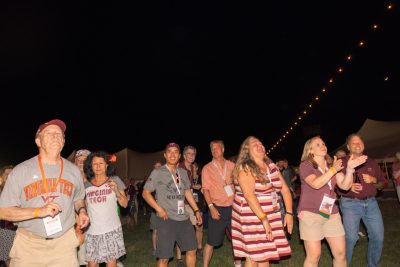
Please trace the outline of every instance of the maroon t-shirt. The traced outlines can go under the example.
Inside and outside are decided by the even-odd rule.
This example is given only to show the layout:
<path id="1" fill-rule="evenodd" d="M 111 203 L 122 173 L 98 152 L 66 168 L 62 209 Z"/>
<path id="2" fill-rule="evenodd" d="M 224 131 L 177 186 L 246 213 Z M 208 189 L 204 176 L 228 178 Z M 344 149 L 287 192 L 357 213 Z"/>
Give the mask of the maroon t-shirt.
<path id="1" fill-rule="evenodd" d="M 378 183 L 380 182 L 385 184 L 386 180 L 379 166 L 375 160 L 368 158 L 366 162 L 355 169 L 355 173 L 353 175 L 353 181 L 354 183 L 357 175 L 359 175 L 361 186 L 362 184 L 362 189 L 360 193 L 355 193 L 350 190 L 346 191 L 338 190 L 339 194 L 346 197 L 355 198 L 362 198 L 362 199 L 375 196 L 377 191 L 376 192 L 375 184 L 370 183 L 370 184 L 365 183 L 362 177 L 362 174 L 368 174 L 376 178 Z M 349 156 L 342 158 L 344 167 L 342 170 L 343 173 L 345 173 Z"/>
<path id="2" fill-rule="evenodd" d="M 328 184 L 328 183 L 319 189 L 314 189 L 304 181 L 309 175 L 313 174 L 318 177 L 323 175 L 323 172 L 317 168 L 314 168 L 311 162 L 307 161 L 303 161 L 300 165 L 299 169 L 301 184 L 301 192 L 299 204 L 298 208 L 298 212 L 307 211 L 315 213 L 319 213 L 319 208 L 321 204 L 324 194 L 328 194 L 333 198 L 337 198 L 334 190 L 336 183 L 336 178 L 334 175 L 331 179 L 331 189 Z M 336 201 L 331 214 L 339 213 Z"/>

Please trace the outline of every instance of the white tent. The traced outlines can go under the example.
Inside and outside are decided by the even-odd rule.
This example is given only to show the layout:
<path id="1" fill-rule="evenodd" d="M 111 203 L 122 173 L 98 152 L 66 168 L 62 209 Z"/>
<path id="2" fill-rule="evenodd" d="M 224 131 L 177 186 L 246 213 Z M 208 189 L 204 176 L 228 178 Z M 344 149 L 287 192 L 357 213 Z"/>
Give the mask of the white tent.
<path id="1" fill-rule="evenodd" d="M 390 121 L 386 122 L 367 119 L 362 126 L 358 132 L 363 138 L 366 145 L 365 154 L 375 159 L 386 159 L 390 157 L 393 157 L 396 152 L 400 151 L 400 121 Z"/>
<path id="2" fill-rule="evenodd" d="M 143 180 L 147 178 L 153 169 L 154 163 L 158 162 L 165 163 L 164 150 L 158 152 L 150 153 L 143 153 L 137 152 L 127 148 L 124 149 L 115 153 L 116 157 L 116 161 L 114 164 L 116 168 L 117 175 L 123 179 L 130 178 L 137 180 Z"/>
<path id="3" fill-rule="evenodd" d="M 385 161 L 390 162 L 394 160 L 394 156 L 396 152 L 400 151 L 400 121 L 379 121 L 368 119 L 366 119 L 364 123 L 357 133 L 361 135 L 364 141 L 365 145 L 365 154 L 379 162 Z M 335 150 L 343 149 L 347 146 L 344 144 Z"/>

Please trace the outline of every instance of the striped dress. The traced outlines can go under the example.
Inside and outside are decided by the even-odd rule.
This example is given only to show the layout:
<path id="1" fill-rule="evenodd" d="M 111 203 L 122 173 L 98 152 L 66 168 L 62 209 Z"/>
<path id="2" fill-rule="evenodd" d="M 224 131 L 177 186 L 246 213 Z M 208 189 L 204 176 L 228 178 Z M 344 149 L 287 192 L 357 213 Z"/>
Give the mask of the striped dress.
<path id="1" fill-rule="evenodd" d="M 279 201 L 273 201 L 273 191 L 278 191 L 282 188 L 282 184 L 279 178 L 276 165 L 270 164 L 271 173 L 270 175 L 271 183 L 266 184 L 262 184 L 256 181 L 255 188 L 255 194 L 263 210 L 267 215 L 268 220 L 272 229 L 272 241 L 266 240 L 266 233 L 262 223 L 251 209 L 244 197 L 239 185 L 235 186 L 236 192 L 232 212 L 232 242 L 235 257 L 249 257 L 256 262 L 260 262 L 275 261 L 291 255 L 291 250 L 284 232 L 279 205 Z"/>

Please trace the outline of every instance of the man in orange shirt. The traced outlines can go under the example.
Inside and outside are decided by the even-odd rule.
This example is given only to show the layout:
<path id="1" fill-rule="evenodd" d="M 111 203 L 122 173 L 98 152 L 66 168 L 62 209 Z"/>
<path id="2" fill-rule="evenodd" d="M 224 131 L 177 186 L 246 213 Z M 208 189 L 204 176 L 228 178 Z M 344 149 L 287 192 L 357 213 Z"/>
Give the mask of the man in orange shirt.
<path id="1" fill-rule="evenodd" d="M 234 194 L 234 189 L 231 177 L 232 171 L 234 167 L 234 163 L 224 158 L 224 144 L 222 140 L 215 140 L 210 142 L 210 147 L 213 158 L 211 162 L 205 165 L 202 172 L 203 184 L 203 194 L 209 208 L 210 215 L 208 222 L 208 230 L 207 241 L 203 251 L 203 266 L 208 267 L 212 256 L 214 247 L 219 246 L 223 243 L 226 228 L 231 232 L 231 222 L 232 206 Z M 241 266 L 240 260 L 236 260 L 235 266 Z"/>

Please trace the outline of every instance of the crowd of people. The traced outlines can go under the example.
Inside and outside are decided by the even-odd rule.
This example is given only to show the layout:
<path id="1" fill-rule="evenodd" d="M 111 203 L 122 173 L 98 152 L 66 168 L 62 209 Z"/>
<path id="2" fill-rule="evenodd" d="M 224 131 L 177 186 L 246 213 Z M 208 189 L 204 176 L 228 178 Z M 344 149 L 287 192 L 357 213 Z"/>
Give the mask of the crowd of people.
<path id="1" fill-rule="evenodd" d="M 108 267 L 123 266 L 120 260 L 126 255 L 121 216 L 128 216 L 128 227 L 134 227 L 138 222 L 138 211 L 151 214 L 149 223 L 151 231 L 152 251 L 157 267 L 168 266 L 170 259 L 176 256 L 178 266 L 194 267 L 199 257 L 204 267 L 210 266 L 216 247 L 220 247 L 227 235 L 232 244 L 232 262 L 229 266 L 269 266 L 270 261 L 278 261 L 291 256 L 290 238 L 295 224 L 298 219 L 300 239 L 304 241 L 305 255 L 303 266 L 318 266 L 321 255 L 321 241 L 327 240 L 335 267 L 350 266 L 354 248 L 358 240 L 360 221 L 365 225 L 368 235 L 368 266 L 378 266 L 382 253 L 384 230 L 383 220 L 375 195 L 387 182 L 378 164 L 364 153 L 365 146 L 362 137 L 357 134 L 350 134 L 346 141 L 348 153 L 339 150 L 332 159 L 322 138 L 316 135 L 305 142 L 298 173 L 290 166 L 285 158 L 277 159 L 276 164 L 267 156 L 263 142 L 252 135 L 244 139 L 234 163 L 224 157 L 225 146 L 223 140 L 214 140 L 210 142 L 211 161 L 201 168 L 196 162 L 197 149 L 193 146 L 185 146 L 183 152 L 177 143 L 167 143 L 164 153 L 165 163 L 156 162 L 147 179 L 142 184 L 126 178 L 125 182 L 117 176 L 106 152 L 100 151 L 78 150 L 72 163 L 60 156 L 65 142 L 66 125 L 63 121 L 55 119 L 40 125 L 34 135 L 39 154 L 15 166 L 6 166 L 0 169 L 0 179 L 1 259 L 9 266 L 84 266 L 95 267 L 104 262 Z M 400 181 L 400 152 L 397 161 L 393 166 L 393 177 Z M 203 229 L 207 227 L 207 237 L 203 246 Z M 295 184 L 300 184 L 300 194 Z"/>

